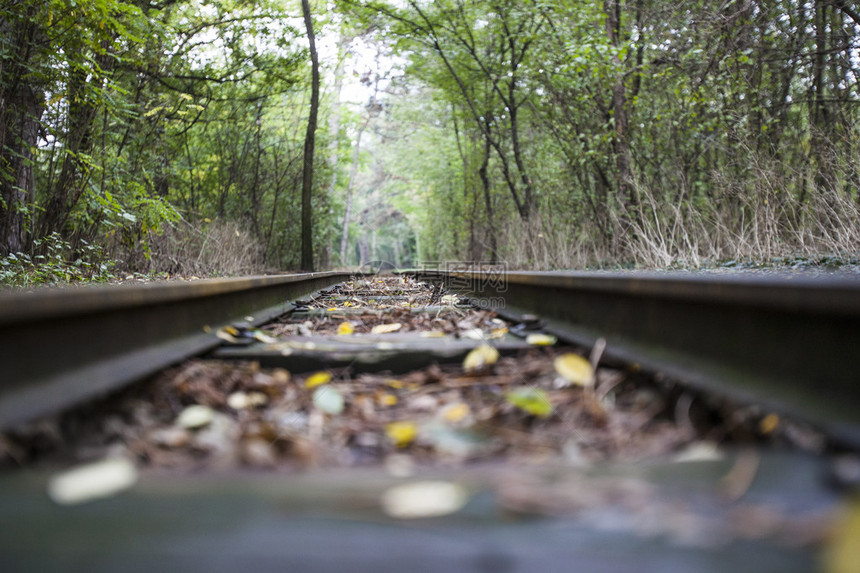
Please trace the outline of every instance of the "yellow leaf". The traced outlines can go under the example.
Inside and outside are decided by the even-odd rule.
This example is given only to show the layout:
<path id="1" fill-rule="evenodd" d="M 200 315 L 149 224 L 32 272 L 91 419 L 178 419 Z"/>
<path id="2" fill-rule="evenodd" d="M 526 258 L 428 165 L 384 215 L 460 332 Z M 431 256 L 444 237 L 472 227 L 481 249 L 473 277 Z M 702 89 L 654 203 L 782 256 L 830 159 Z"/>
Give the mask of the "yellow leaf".
<path id="1" fill-rule="evenodd" d="M 423 338 L 444 338 L 448 336 L 444 331 L 425 331 L 421 332 L 419 336 Z"/>
<path id="2" fill-rule="evenodd" d="M 526 342 L 531 345 L 542 346 L 551 346 L 556 344 L 557 340 L 556 336 L 545 334 L 529 334 L 526 339 Z"/>
<path id="3" fill-rule="evenodd" d="M 240 342 L 237 337 L 240 333 L 237 329 L 231 326 L 227 326 L 219 329 L 216 333 L 217 338 L 233 344 Z"/>
<path id="4" fill-rule="evenodd" d="M 330 312 L 336 311 L 338 310 L 337 307 L 330 307 L 332 308 L 328 308 L 327 311 Z"/>
<path id="5" fill-rule="evenodd" d="M 389 393 L 385 393 L 380 396 L 378 401 L 381 405 L 386 406 L 392 406 L 398 404 L 398 398 L 394 395 Z"/>
<path id="6" fill-rule="evenodd" d="M 505 327 L 500 327 L 502 328 L 493 329 L 488 337 L 491 339 L 496 339 L 503 338 L 508 333 L 508 329 Z"/>
<path id="7" fill-rule="evenodd" d="M 468 373 L 481 371 L 497 362 L 499 358 L 499 352 L 493 347 L 486 344 L 477 347 L 468 353 L 463 362 L 463 368 Z"/>
<path id="8" fill-rule="evenodd" d="M 395 389 L 401 389 L 404 387 L 404 383 L 402 381 L 395 379 L 387 379 L 386 381 L 385 379 L 385 384 Z"/>
<path id="9" fill-rule="evenodd" d="M 338 327 L 337 334 L 340 335 L 350 335 L 354 333 L 354 329 L 351 323 L 347 321 L 341 323 Z"/>
<path id="10" fill-rule="evenodd" d="M 593 385 L 594 381 L 593 370 L 588 360 L 578 355 L 571 353 L 567 353 L 559 356 L 554 360 L 554 367 L 557 373 L 567 381 L 573 384 L 581 386 L 588 386 Z"/>
<path id="11" fill-rule="evenodd" d="M 531 387 L 527 388 L 523 388 L 509 392 L 506 396 L 508 402 L 532 415 L 544 418 L 549 417 L 553 411 L 553 407 L 548 396 L 542 389 Z"/>
<path id="12" fill-rule="evenodd" d="M 375 326 L 371 329 L 371 334 L 379 334 L 392 333 L 398 331 L 402 328 L 402 324 L 398 323 L 393 323 L 391 324 L 383 324 Z"/>
<path id="13" fill-rule="evenodd" d="M 405 421 L 400 422 L 393 422 L 386 425 L 386 436 L 392 441 L 396 447 L 401 448 L 405 447 L 414 441 L 418 433 L 418 429 L 416 423 Z"/>
<path id="14" fill-rule="evenodd" d="M 447 406 L 443 411 L 443 416 L 446 421 L 453 423 L 457 423 L 465 419 L 470 413 L 470 409 L 468 405 L 462 402 Z"/>
<path id="15" fill-rule="evenodd" d="M 777 414 L 771 413 L 766 416 L 760 421 L 759 428 L 762 434 L 769 434 L 773 432 L 777 427 L 779 423 L 779 418 Z"/>
<path id="16" fill-rule="evenodd" d="M 860 500 L 856 497 L 849 501 L 843 515 L 832 530 L 830 537 L 826 544 L 824 551 L 824 566 L 823 570 L 827 573 L 860 573 Z"/>
<path id="17" fill-rule="evenodd" d="M 326 371 L 322 371 L 313 374 L 306 379 L 305 384 L 305 388 L 313 388 L 327 383 L 332 380 L 332 374 Z"/>

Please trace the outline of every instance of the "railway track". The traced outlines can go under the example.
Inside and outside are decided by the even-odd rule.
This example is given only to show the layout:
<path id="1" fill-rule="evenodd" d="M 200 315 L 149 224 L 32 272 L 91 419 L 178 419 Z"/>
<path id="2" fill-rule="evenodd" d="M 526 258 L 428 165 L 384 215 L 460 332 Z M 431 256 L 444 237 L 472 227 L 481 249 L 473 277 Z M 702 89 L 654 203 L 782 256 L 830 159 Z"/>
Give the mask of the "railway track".
<path id="1" fill-rule="evenodd" d="M 308 570 L 358 564 L 368 570 L 409 568 L 420 558 L 429 570 L 531 570 L 579 561 L 589 570 L 658 568 L 664 570 L 759 570 L 762 562 L 780 570 L 809 570 L 842 496 L 821 479 L 838 453 L 837 481 L 850 483 L 856 448 L 860 443 L 856 349 L 860 332 L 860 285 L 857 281 L 570 273 L 422 272 L 387 277 L 330 273 L 2 296 L 0 304 L 4 381 L 0 396 L 0 455 L 20 460 L 32 454 L 36 474 L 0 470 L 0 513 L 15 517 L 20 527 L 0 548 L 15 563 L 39 568 L 70 557 L 68 547 L 107 526 L 134 533 L 115 541 L 127 549 L 86 548 L 78 557 L 105 570 L 130 568 L 111 560 L 155 539 L 175 548 L 150 555 L 147 568 L 177 567 L 200 524 L 152 533 L 152 526 L 178 511 L 202 512 L 223 531 L 197 546 L 194 560 L 209 570 L 243 559 L 242 566 L 294 563 Z M 95 522 L 40 505 L 45 477 L 38 469 L 115 452 L 118 445 L 148 471 L 131 495 L 114 498 Z M 432 522 L 435 542 L 378 523 L 403 518 L 384 501 L 396 486 L 428 475 L 457 490 L 467 508 Z M 499 508 L 512 515 L 552 516 L 554 520 L 525 527 L 497 520 Z M 277 542 L 255 543 L 255 558 L 237 542 L 251 533 Z M 189 408 L 205 420 L 179 423 Z M 640 549 L 609 558 L 621 543 Z M 315 533 L 300 543 L 294 533 L 307 527 Z M 121 389 L 160 371 L 147 385 Z M 332 548 L 323 539 L 335 535 L 345 544 Z M 227 498 L 249 504 L 227 510 Z M 357 519 L 371 534 L 348 527 Z"/>
<path id="2" fill-rule="evenodd" d="M 0 293 L 0 361 L 3 365 L 3 381 L 0 390 L 0 430 L 39 416 L 54 412 L 121 387 L 183 359 L 219 345 L 217 329 L 232 322 L 264 323 L 290 310 L 289 301 L 349 278 L 347 273 L 317 273 L 312 274 L 214 280 L 134 286 L 49 290 L 28 294 Z"/>
<path id="3" fill-rule="evenodd" d="M 591 347 L 599 337 L 608 340 L 607 353 L 629 363 L 637 363 L 713 391 L 727 393 L 816 421 L 833 434 L 857 446 L 860 442 L 860 352 L 860 282 L 855 278 L 810 278 L 788 275 L 686 275 L 682 273 L 506 273 L 500 282 L 498 274 L 469 272 L 441 273 L 429 272 L 418 275 L 427 280 L 444 282 L 500 308 L 511 317 L 535 313 L 546 320 L 548 329 L 568 340 Z"/>

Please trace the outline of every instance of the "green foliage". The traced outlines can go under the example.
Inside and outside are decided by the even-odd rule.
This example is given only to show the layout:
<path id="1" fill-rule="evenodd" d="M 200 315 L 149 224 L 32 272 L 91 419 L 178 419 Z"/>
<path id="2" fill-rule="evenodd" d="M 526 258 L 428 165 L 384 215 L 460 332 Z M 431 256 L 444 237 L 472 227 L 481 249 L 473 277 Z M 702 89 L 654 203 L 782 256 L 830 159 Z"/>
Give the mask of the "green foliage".
<path id="1" fill-rule="evenodd" d="M 289 24 L 297 6 L 278 0 L 262 3 L 184 0 L 158 6 L 123 0 L 30 0 L 0 7 L 0 21 L 16 23 L 0 27 L 0 100 L 11 103 L 0 114 L 0 220 L 0 253 L 27 253 L 34 265 L 40 246 L 36 237 L 57 235 L 73 250 L 95 242 L 136 270 L 166 266 L 150 257 L 172 257 L 161 248 L 153 250 L 154 239 L 175 225 L 214 219 L 234 222 L 267 252 L 266 263 L 274 267 L 290 267 L 294 239 L 299 234 L 292 213 L 301 148 L 297 127 L 305 123 L 306 51 L 303 34 Z M 317 239 L 320 249 L 331 233 L 332 219 L 320 184 L 321 231 Z M 13 133 L 33 133 L 27 140 L 10 138 Z"/>
<path id="2" fill-rule="evenodd" d="M 74 250 L 71 244 L 63 240 L 56 232 L 47 237 L 33 241 L 40 254 L 32 256 L 21 252 L 8 254 L 0 259 L 0 285 L 4 286 L 27 287 L 41 285 L 57 285 L 81 281 L 90 282 L 106 282 L 116 278 L 111 272 L 116 262 L 105 259 L 102 247 L 82 241 L 78 249 Z"/>
<path id="3" fill-rule="evenodd" d="M 450 0 L 439 2 L 344 2 L 363 22 L 383 29 L 382 36 L 406 57 L 412 85 L 402 106 L 410 127 L 393 128 L 398 147 L 390 151 L 385 168 L 418 190 L 412 199 L 424 209 L 417 218 L 423 257 L 486 261 L 501 255 L 514 265 L 548 267 L 615 264 L 660 266 L 697 265 L 725 258 L 764 258 L 821 252 L 851 257 L 858 249 L 849 236 L 860 232 L 858 141 L 860 121 L 860 70 L 851 50 L 858 37 L 856 22 L 839 5 L 781 0 L 767 4 L 725 5 L 701 2 L 538 2 L 509 3 Z"/>
<path id="4" fill-rule="evenodd" d="M 860 232 L 858 147 L 860 119 L 856 24 L 838 3 L 779 0 L 768 3 L 525 1 L 440 0 L 374 1 L 341 0 L 316 22 L 323 36 L 339 36 L 341 56 L 380 45 L 375 76 L 384 86 L 370 104 L 341 104 L 324 87 L 322 113 L 314 199 L 315 257 L 324 262 L 338 254 L 354 140 L 359 126 L 370 120 L 354 183 L 347 264 L 382 258 L 416 265 L 420 259 L 465 259 L 544 267 L 615 264 L 677 265 L 826 251 L 840 257 L 856 254 L 853 236 Z M 98 244 L 100 258 L 120 260 L 133 271 L 203 268 L 178 256 L 199 257 L 214 227 L 239 239 L 229 268 L 247 271 L 237 260 L 247 256 L 272 269 L 299 265 L 299 188 L 310 76 L 304 32 L 291 26 L 299 14 L 298 3 L 182 0 L 156 4 L 125 0 L 25 0 L 0 5 L 0 252 L 10 283 L 54 281 L 96 258 L 72 256 Z M 368 74 L 352 59 L 342 70 L 346 76 Z M 327 113 L 341 117 L 327 133 Z M 79 275 L 100 277 L 94 268 Z"/>

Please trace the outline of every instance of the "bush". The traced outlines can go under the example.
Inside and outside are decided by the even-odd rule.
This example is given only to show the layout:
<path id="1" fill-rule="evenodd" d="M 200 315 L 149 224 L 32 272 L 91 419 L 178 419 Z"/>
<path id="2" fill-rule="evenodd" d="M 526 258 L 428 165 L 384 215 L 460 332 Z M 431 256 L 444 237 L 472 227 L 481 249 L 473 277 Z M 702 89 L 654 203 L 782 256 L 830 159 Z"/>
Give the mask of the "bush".
<path id="1" fill-rule="evenodd" d="M 105 282 L 115 278 L 112 272 L 116 262 L 106 259 L 102 247 L 82 240 L 79 248 L 76 250 L 56 232 L 46 237 L 33 241 L 33 256 L 23 252 L 11 253 L 0 259 L 0 285 L 22 287 L 40 285 L 56 285 L 80 281 L 95 282 Z"/>

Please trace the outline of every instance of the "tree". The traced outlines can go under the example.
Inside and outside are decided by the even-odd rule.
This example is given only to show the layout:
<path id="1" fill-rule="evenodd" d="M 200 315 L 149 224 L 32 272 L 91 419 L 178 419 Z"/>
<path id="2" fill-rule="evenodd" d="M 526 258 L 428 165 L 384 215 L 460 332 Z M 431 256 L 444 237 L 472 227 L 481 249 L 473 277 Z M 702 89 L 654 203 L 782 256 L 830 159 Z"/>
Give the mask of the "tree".
<path id="1" fill-rule="evenodd" d="M 312 200 L 314 165 L 315 137 L 319 104 L 319 90 L 320 78 L 318 56 L 316 48 L 312 17 L 308 0 L 302 0 L 303 16 L 307 33 L 311 58 L 312 82 L 310 108 L 304 147 L 304 153 L 302 183 L 302 198 L 301 269 L 309 271 L 314 271 L 312 221 L 313 223 Z"/>

